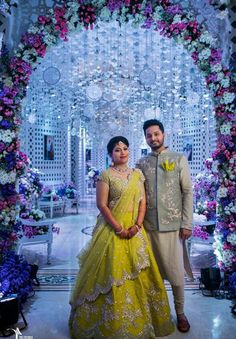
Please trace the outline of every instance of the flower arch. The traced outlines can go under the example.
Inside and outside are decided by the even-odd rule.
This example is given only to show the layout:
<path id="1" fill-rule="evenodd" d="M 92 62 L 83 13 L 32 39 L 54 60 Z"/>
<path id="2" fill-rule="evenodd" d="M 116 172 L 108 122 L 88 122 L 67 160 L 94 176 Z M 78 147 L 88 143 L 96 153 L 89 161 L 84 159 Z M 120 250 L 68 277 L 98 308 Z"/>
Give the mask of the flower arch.
<path id="1" fill-rule="evenodd" d="M 236 103 L 231 72 L 222 63 L 221 51 L 215 48 L 213 39 L 204 27 L 198 23 L 193 13 L 184 11 L 180 5 L 173 4 L 168 0 L 78 0 L 66 1 L 63 7 L 57 6 L 50 10 L 47 15 L 38 17 L 37 23 L 31 26 L 23 36 L 16 52 L 7 62 L 3 78 L 0 100 L 0 125 L 1 133 L 0 146 L 1 154 L 0 177 L 0 221 L 1 225 L 0 238 L 0 254 L 3 255 L 13 244 L 17 238 L 17 226 L 16 219 L 18 195 L 16 188 L 17 176 L 24 166 L 19 150 L 20 146 L 18 135 L 20 124 L 21 101 L 25 96 L 30 76 L 40 59 L 44 57 L 48 48 L 62 40 L 66 41 L 69 33 L 75 30 L 92 29 L 98 18 L 105 22 L 116 20 L 121 24 L 130 21 L 135 25 L 160 31 L 164 36 L 172 38 L 187 49 L 194 61 L 205 77 L 206 84 L 213 97 L 217 134 L 217 146 L 213 158 L 218 169 L 220 186 L 217 195 L 217 222 L 215 234 L 215 249 L 220 268 L 231 274 L 236 268 L 236 207 L 234 201 L 236 194 L 236 120 L 235 109 Z"/>

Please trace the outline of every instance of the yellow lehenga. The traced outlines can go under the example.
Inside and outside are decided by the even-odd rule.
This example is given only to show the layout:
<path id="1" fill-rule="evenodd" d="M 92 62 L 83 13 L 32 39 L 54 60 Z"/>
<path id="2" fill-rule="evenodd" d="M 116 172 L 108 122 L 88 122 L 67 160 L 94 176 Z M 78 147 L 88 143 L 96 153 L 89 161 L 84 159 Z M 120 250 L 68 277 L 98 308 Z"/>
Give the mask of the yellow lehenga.
<path id="1" fill-rule="evenodd" d="M 123 239 L 116 235 L 112 227 L 108 225 L 100 214 L 92 239 L 87 247 L 79 257 L 80 269 L 70 302 L 71 306 L 71 311 L 69 323 L 71 338 L 115 338 L 119 339 L 132 338 L 148 339 L 168 335 L 174 331 L 174 326 L 171 319 L 169 305 L 164 285 L 161 277 L 144 228 L 129 240 Z M 134 170 L 126 181 L 111 175 L 109 170 L 102 172 L 101 180 L 109 184 L 109 206 L 114 216 L 124 228 L 128 228 L 134 224 L 137 218 L 139 202 L 141 198 L 143 176 L 140 170 Z"/>

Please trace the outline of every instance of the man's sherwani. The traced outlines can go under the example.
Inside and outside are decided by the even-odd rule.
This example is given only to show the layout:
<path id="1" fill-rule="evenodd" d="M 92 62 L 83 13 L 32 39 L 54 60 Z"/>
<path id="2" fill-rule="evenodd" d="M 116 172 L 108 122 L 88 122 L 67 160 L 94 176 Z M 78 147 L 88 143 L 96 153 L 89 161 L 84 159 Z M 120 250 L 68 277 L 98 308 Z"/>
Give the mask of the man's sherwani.
<path id="1" fill-rule="evenodd" d="M 161 232 L 177 230 L 181 228 L 192 229 L 193 204 L 192 191 L 192 183 L 188 163 L 186 158 L 182 154 L 166 149 L 159 154 L 153 152 L 142 158 L 137 162 L 137 167 L 141 169 L 145 177 L 145 183 L 147 199 L 147 209 L 144 222 L 145 228 L 150 231 L 157 230 Z"/>

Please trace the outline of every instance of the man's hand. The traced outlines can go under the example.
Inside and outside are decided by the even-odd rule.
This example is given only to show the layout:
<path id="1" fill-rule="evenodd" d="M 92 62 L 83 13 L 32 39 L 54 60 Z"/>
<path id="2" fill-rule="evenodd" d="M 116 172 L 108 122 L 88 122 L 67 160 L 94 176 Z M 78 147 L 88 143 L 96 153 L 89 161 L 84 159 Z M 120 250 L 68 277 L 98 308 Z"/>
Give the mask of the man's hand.
<path id="1" fill-rule="evenodd" d="M 188 229 L 181 228 L 179 232 L 179 235 L 182 240 L 187 240 L 192 235 L 192 231 Z"/>

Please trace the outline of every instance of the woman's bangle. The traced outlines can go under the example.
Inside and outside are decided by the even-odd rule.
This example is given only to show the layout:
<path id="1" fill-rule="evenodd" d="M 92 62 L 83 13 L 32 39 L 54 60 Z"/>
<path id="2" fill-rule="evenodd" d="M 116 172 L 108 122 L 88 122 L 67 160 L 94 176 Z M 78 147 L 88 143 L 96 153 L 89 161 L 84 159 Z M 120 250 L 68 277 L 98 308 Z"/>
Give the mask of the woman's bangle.
<path id="1" fill-rule="evenodd" d="M 115 231 L 116 234 L 121 234 L 123 231 L 123 229 L 124 231 L 123 226 L 120 231 Z"/>
<path id="2" fill-rule="evenodd" d="M 139 226 L 140 225 L 135 224 L 135 226 L 137 230 L 138 233 L 140 229 Z"/>
<path id="3" fill-rule="evenodd" d="M 143 227 L 137 223 L 134 225 L 136 226 L 140 229 Z"/>

